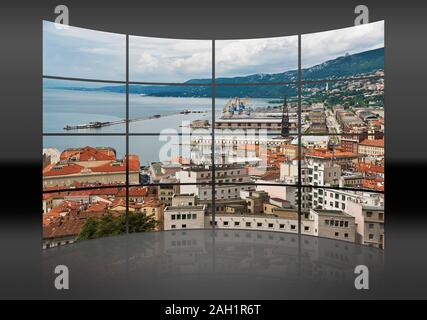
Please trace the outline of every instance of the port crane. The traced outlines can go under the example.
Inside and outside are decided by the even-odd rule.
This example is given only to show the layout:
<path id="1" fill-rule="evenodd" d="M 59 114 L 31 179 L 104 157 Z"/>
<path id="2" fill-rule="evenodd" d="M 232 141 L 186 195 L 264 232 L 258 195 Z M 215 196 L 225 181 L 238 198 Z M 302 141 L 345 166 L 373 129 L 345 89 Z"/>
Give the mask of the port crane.
<path id="1" fill-rule="evenodd" d="M 247 98 L 240 99 L 240 97 L 230 97 L 223 109 L 223 113 L 227 113 L 227 111 L 230 115 L 239 114 L 239 115 L 246 111 L 247 114 L 250 115 L 252 108 L 246 105 L 249 103 L 249 99 Z"/>

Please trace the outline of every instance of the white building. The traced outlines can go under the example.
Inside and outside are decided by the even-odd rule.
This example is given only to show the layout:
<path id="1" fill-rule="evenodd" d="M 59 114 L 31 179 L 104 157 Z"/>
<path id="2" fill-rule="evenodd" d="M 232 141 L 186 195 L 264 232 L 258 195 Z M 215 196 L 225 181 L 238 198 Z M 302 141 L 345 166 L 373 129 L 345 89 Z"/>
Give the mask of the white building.
<path id="1" fill-rule="evenodd" d="M 185 229 L 203 229 L 205 226 L 205 220 L 204 218 L 206 210 L 206 205 L 194 205 L 192 206 L 180 206 L 176 207 L 170 206 L 165 208 L 164 213 L 164 230 Z"/>
<path id="2" fill-rule="evenodd" d="M 247 173 L 247 169 L 243 166 L 229 165 L 221 165 L 215 167 L 216 182 L 222 184 L 215 187 L 216 195 L 216 200 L 225 200 L 240 199 L 240 191 L 252 188 L 244 183 L 251 183 L 250 178 Z M 192 193 L 196 195 L 199 200 L 212 200 L 212 189 L 210 185 L 199 185 L 203 183 L 208 184 L 212 182 L 212 167 L 208 166 L 191 167 L 182 169 L 178 172 L 176 174 L 177 179 L 182 183 L 192 184 L 194 185 L 181 185 L 181 193 Z M 230 185 L 226 183 L 239 183 L 239 185 Z"/>
<path id="3" fill-rule="evenodd" d="M 164 222 L 163 226 L 164 230 L 185 229 L 202 229 L 205 227 L 205 223 L 206 205 L 196 205 L 196 196 L 193 194 L 174 194 L 172 198 L 172 206 L 167 206 L 164 211 Z"/>
<path id="4" fill-rule="evenodd" d="M 215 218 L 217 228 L 226 229 L 237 229 L 263 231 L 271 231 L 293 233 L 298 233 L 298 220 L 296 212 L 295 213 L 282 216 L 270 215 L 247 215 L 225 214 L 217 214 Z M 315 221 L 303 218 L 301 222 L 301 233 L 307 235 L 313 235 L 314 229 L 314 222 Z M 206 217 L 206 226 L 209 227 L 212 225 L 212 218 L 210 215 Z"/>

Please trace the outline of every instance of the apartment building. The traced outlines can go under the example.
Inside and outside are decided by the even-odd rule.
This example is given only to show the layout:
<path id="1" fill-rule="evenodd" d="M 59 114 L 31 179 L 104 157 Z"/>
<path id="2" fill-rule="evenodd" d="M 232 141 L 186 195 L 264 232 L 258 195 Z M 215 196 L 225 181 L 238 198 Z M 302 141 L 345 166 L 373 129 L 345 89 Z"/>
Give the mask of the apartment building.
<path id="1" fill-rule="evenodd" d="M 215 218 L 217 228 L 226 229 L 237 229 L 263 231 L 270 231 L 294 233 L 298 233 L 298 216 L 296 210 L 289 210 L 273 215 L 244 215 L 222 214 L 217 214 Z M 312 235 L 315 229 L 313 220 L 302 217 L 301 226 L 301 233 L 307 235 Z M 206 216 L 206 227 L 212 226 L 212 216 Z"/>
<path id="2" fill-rule="evenodd" d="M 347 212 L 354 217 L 357 225 L 357 235 L 356 242 L 362 244 L 382 249 L 384 249 L 384 206 L 375 206 L 349 201 L 347 205 Z"/>
<path id="3" fill-rule="evenodd" d="M 216 193 L 215 197 L 217 201 L 226 200 L 240 199 L 240 190 L 246 190 L 250 189 L 250 186 L 244 184 L 251 182 L 250 178 L 245 167 L 237 165 L 219 165 L 215 167 L 215 177 L 218 184 L 215 188 Z M 212 166 L 194 166 L 181 169 L 175 174 L 180 183 L 195 184 L 197 185 L 181 185 L 181 193 L 192 193 L 196 195 L 199 200 L 212 200 L 212 189 L 210 185 L 199 185 L 204 183 L 211 184 L 212 180 Z M 229 183 L 239 183 L 239 185 L 227 184 Z"/>
<path id="4" fill-rule="evenodd" d="M 307 175 L 309 184 L 315 186 L 338 186 L 341 174 L 341 166 L 332 162 L 325 162 L 309 161 L 307 167 L 308 171 Z"/>
<path id="5" fill-rule="evenodd" d="M 380 157 L 384 156 L 384 139 L 366 139 L 359 143 L 358 149 L 358 153 L 362 155 L 376 157 Z"/>
<path id="6" fill-rule="evenodd" d="M 310 220 L 314 221 L 315 230 L 314 231 L 314 235 L 317 236 L 346 241 L 354 243 L 356 238 L 356 231 L 355 218 L 341 210 L 332 210 L 310 209 Z"/>
<path id="7" fill-rule="evenodd" d="M 165 208 L 164 213 L 163 230 L 188 229 L 202 229 L 205 227 L 205 223 L 206 205 L 196 205 L 196 196 L 193 194 L 175 194 L 172 199 L 172 205 Z"/>
<path id="8" fill-rule="evenodd" d="M 175 178 L 162 178 L 158 181 L 162 184 L 158 186 L 157 189 L 159 201 L 167 206 L 173 205 L 172 204 L 173 195 L 180 192 L 180 190 L 179 181 Z"/>

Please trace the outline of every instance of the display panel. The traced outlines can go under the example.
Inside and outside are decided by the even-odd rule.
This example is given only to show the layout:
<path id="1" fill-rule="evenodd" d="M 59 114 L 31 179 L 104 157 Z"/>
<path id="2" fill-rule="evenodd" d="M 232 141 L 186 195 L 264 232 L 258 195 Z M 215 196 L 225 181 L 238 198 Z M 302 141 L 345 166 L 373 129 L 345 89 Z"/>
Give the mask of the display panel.
<path id="1" fill-rule="evenodd" d="M 55 58 L 48 52 L 69 48 L 51 34 L 49 22 L 44 29 L 46 54 L 43 84 L 43 131 L 44 137 L 43 164 L 43 221 L 46 234 L 44 248 L 124 232 L 157 231 L 179 229 L 229 228 L 296 233 L 325 237 L 384 248 L 384 133 L 385 129 L 383 39 L 383 21 L 372 24 L 300 36 L 302 48 L 298 48 L 298 36 L 257 39 L 227 40 L 195 40 L 167 39 L 117 35 L 124 42 L 110 44 L 120 48 L 129 59 L 129 66 L 122 65 L 124 77 L 106 76 L 104 67 L 91 63 L 85 54 L 89 51 L 101 63 L 103 54 L 112 54 L 112 50 L 83 50 L 81 61 L 74 63 L 76 71 L 87 63 L 100 72 L 80 73 L 84 79 L 65 79 L 79 74 L 55 68 Z M 54 209 L 73 223 L 73 201 L 78 198 L 81 214 L 93 219 L 80 221 L 80 227 L 64 239 L 53 230 L 60 230 L 58 222 L 48 213 Z M 335 223 L 327 225 L 324 216 L 342 217 L 342 231 L 334 231 Z M 77 29 L 72 32 L 81 38 L 97 32 Z M 76 166 L 62 180 L 55 180 L 65 168 Z M 99 167 L 111 169 L 116 180 L 108 178 Z M 109 125 L 77 127 L 93 123 L 105 123 Z M 370 226 L 375 218 L 379 225 Z"/>

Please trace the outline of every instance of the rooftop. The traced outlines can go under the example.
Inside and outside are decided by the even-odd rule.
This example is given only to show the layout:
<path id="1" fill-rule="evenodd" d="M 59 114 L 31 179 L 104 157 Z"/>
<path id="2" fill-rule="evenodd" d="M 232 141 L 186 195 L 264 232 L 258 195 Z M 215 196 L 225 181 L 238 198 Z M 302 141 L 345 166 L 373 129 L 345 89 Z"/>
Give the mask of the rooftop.
<path id="1" fill-rule="evenodd" d="M 167 206 L 164 211 L 165 214 L 168 211 L 197 211 L 204 210 L 205 206 L 201 205 L 198 205 L 194 206 Z"/>
<path id="2" fill-rule="evenodd" d="M 376 147 L 384 147 L 384 139 L 377 139 L 373 140 L 369 139 L 366 139 L 359 143 L 359 145 L 360 145 Z"/>
<path id="3" fill-rule="evenodd" d="M 327 216 L 335 216 L 348 217 L 352 217 L 352 216 L 340 210 L 334 210 L 316 209 L 310 209 L 312 210 L 318 214 L 320 217 L 320 215 Z"/>

